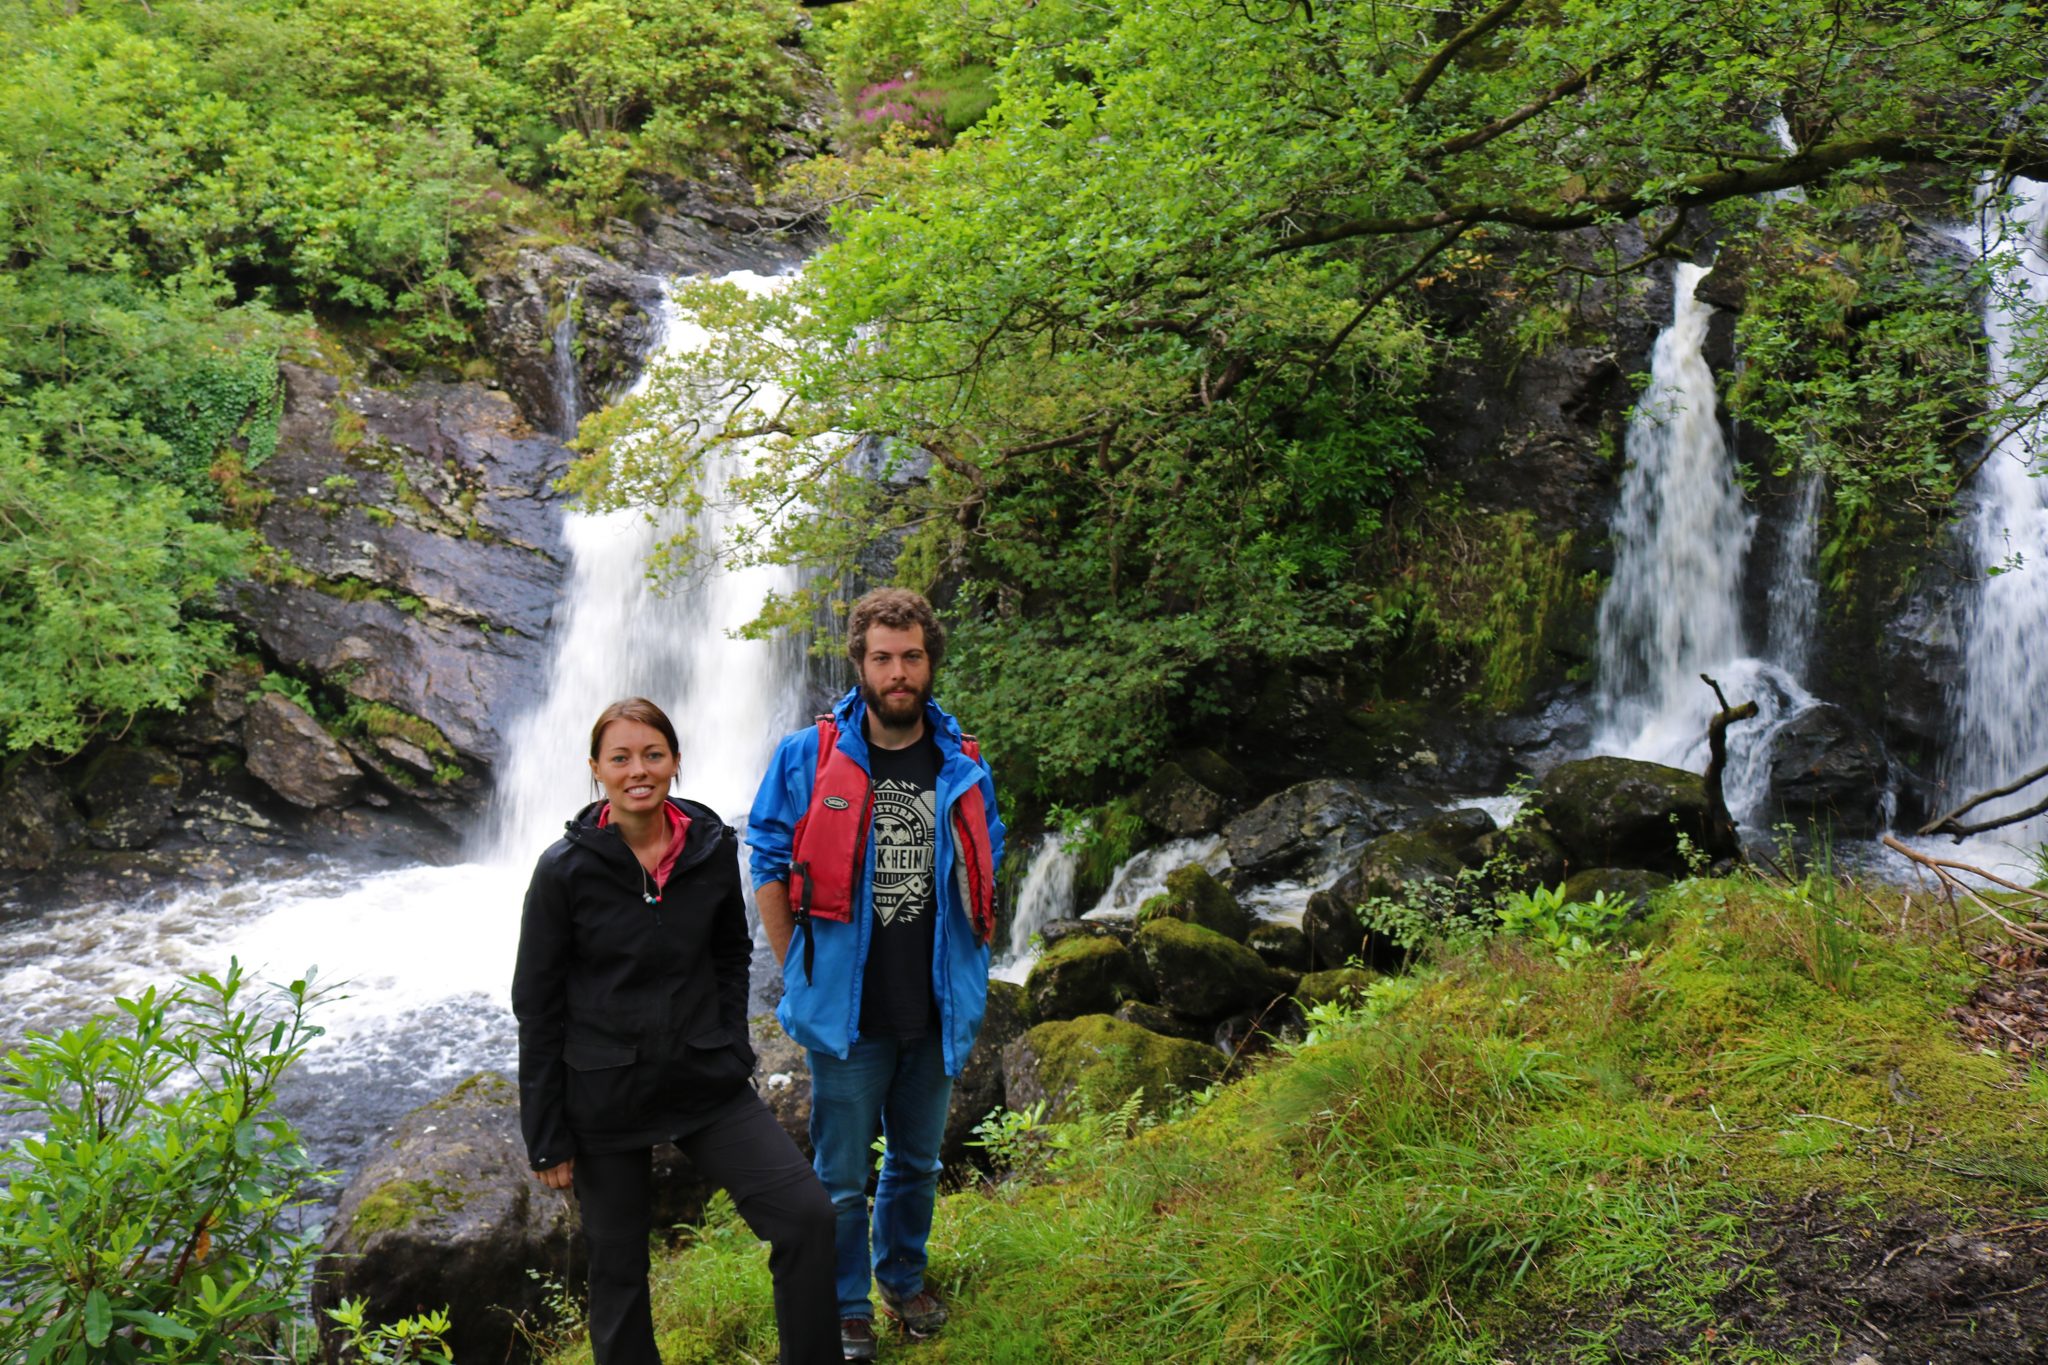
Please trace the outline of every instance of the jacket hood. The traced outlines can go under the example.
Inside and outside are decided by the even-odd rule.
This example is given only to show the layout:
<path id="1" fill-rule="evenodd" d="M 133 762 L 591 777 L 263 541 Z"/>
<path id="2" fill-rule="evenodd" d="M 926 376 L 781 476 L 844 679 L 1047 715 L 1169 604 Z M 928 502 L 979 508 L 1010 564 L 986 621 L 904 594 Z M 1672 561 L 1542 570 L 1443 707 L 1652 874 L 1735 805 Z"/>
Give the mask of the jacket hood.
<path id="1" fill-rule="evenodd" d="M 665 800 L 669 806 L 687 817 L 690 822 L 682 851 L 674 866 L 679 871 L 703 860 L 733 833 L 713 809 L 700 803 L 669 795 Z M 637 860 L 614 826 L 599 826 L 597 817 L 607 802 L 602 799 L 589 803 L 565 824 L 565 838 L 569 843 L 588 850 L 607 861 L 637 868 Z"/>
<path id="2" fill-rule="evenodd" d="M 832 716 L 842 732 L 864 737 L 863 721 L 867 706 L 858 686 L 849 688 L 834 704 Z M 949 751 L 959 748 L 963 738 L 963 732 L 957 720 L 938 705 L 935 700 L 928 699 L 924 704 L 926 719 L 940 738 L 942 747 Z"/>

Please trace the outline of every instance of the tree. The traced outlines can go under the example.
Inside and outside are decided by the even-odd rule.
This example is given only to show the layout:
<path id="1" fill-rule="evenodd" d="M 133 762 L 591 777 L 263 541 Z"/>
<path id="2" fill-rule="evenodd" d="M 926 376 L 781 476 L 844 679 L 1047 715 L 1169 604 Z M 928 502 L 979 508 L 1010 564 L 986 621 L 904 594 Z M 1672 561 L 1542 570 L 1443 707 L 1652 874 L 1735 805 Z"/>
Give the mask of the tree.
<path id="1" fill-rule="evenodd" d="M 1266 669 L 1381 638 L 1398 625 L 1365 560 L 1389 498 L 1422 460 L 1420 398 L 1437 351 L 1458 337 L 1428 300 L 1457 287 L 1551 299 L 1583 273 L 1624 274 L 1768 219 L 1771 191 L 1851 182 L 1881 193 L 1884 173 L 1908 161 L 1945 168 L 1958 200 L 1972 177 L 2048 166 L 2043 5 L 1963 0 L 1905 7 L 1878 3 L 1506 0 L 1436 9 L 1349 0 L 1332 3 L 938 5 L 926 0 L 858 0 L 912 19 L 870 23 L 887 50 L 994 56 L 999 98 L 988 118 L 943 156 L 850 168 L 836 180 L 838 239 L 784 295 L 752 302 L 712 289 L 686 301 L 720 332 L 711 351 L 675 366 L 630 407 L 588 428 L 576 484 L 599 506 L 688 498 L 694 463 L 726 441 L 763 443 L 746 495 L 764 520 L 737 552 L 802 561 L 829 583 L 877 542 L 907 537 L 899 576 L 955 589 L 964 623 L 951 688 L 995 745 L 1036 762 L 1045 789 L 1133 772 L 1177 729 L 1215 713 Z M 931 458 L 932 474 L 903 496 L 887 495 L 851 461 L 875 431 Z M 802 602 L 771 604 L 761 627 L 808 617 Z M 1774 115 L 1790 126 L 1791 149 L 1768 129 Z"/>

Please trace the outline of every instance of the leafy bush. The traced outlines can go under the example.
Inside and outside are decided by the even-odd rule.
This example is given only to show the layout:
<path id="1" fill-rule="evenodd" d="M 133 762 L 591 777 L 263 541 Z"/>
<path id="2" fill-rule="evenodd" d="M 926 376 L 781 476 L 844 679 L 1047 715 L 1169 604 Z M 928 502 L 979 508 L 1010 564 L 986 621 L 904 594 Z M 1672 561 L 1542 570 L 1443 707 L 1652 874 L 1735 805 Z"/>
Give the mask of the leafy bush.
<path id="1" fill-rule="evenodd" d="M 223 977 L 195 973 L 172 990 L 116 1000 L 117 1011 L 51 1037 L 33 1034 L 6 1057 L 0 1112 L 29 1118 L 43 1130 L 0 1156 L 0 1354 L 24 1362 L 199 1362 L 222 1365 L 268 1360 L 292 1342 L 317 1241 L 299 1222 L 311 1185 L 329 1177 L 312 1166 L 290 1124 L 275 1112 L 280 1078 L 321 1032 L 308 1017 L 325 994 L 307 977 L 273 989 L 264 1000 L 235 962 Z"/>

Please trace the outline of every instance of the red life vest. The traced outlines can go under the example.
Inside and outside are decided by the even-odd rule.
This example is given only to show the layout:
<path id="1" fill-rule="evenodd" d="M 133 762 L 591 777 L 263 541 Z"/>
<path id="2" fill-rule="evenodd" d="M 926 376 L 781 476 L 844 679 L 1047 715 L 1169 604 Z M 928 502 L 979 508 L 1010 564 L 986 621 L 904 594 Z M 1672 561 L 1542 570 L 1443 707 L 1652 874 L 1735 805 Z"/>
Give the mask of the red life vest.
<path id="1" fill-rule="evenodd" d="M 872 782 L 869 774 L 837 747 L 838 727 L 829 715 L 818 720 L 818 765 L 809 806 L 794 829 L 789 890 L 792 910 L 800 926 L 811 917 L 850 923 L 864 862 L 873 806 Z M 952 813 L 958 857 L 966 875 L 969 917 L 980 943 L 990 943 L 995 930 L 995 879 L 985 800 L 977 783 L 955 801 Z M 965 736 L 961 749 L 971 759 L 980 760 L 978 742 Z M 806 938 L 807 975 L 810 945 Z"/>

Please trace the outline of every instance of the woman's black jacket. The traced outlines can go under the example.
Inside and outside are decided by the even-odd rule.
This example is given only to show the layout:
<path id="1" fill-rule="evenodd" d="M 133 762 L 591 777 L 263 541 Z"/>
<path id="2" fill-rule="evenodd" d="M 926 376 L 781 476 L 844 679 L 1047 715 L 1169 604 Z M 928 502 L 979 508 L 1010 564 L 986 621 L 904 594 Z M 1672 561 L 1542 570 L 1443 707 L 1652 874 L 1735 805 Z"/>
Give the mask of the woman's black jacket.
<path id="1" fill-rule="evenodd" d="M 755 1063 L 745 1020 L 751 952 L 734 833 L 706 806 L 669 798 L 691 820 L 685 843 L 656 904 L 646 903 L 653 884 L 615 826 L 597 825 L 598 804 L 584 808 L 539 860 L 525 900 L 512 994 L 518 1025 L 522 1127 L 531 1165 L 540 1170 L 579 1154 L 624 1151 L 670 1139 L 687 1126 L 691 1115 L 729 1099 L 746 1083 Z"/>

